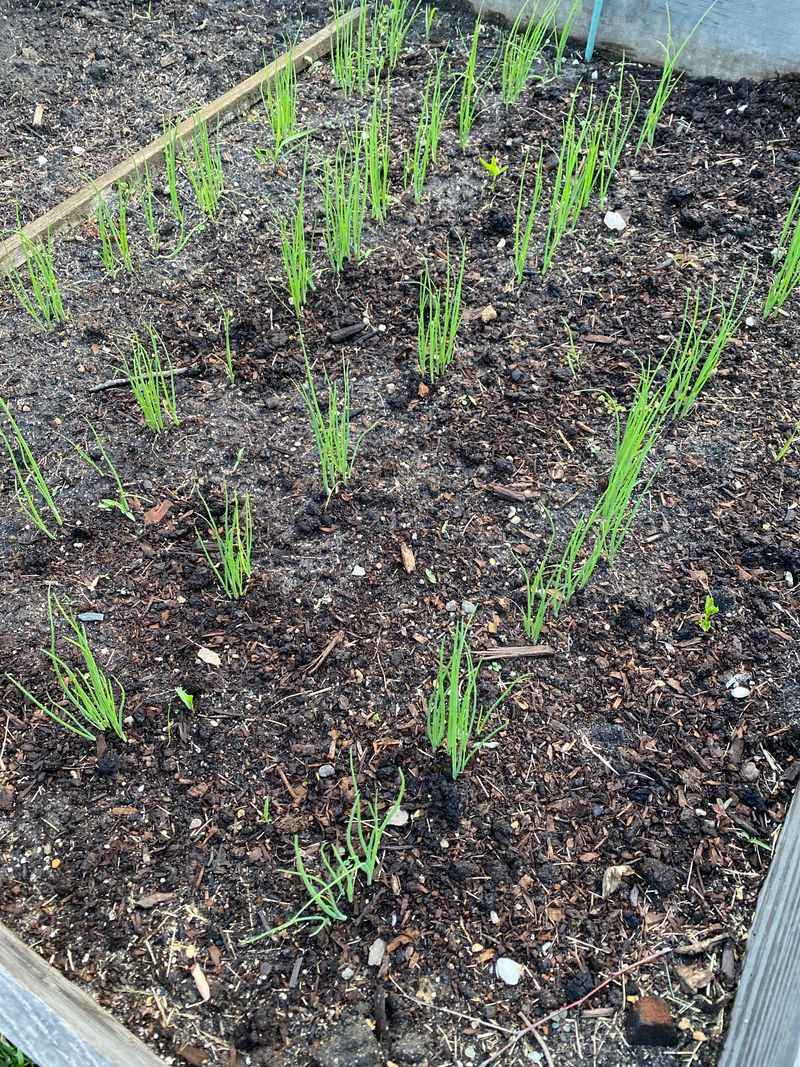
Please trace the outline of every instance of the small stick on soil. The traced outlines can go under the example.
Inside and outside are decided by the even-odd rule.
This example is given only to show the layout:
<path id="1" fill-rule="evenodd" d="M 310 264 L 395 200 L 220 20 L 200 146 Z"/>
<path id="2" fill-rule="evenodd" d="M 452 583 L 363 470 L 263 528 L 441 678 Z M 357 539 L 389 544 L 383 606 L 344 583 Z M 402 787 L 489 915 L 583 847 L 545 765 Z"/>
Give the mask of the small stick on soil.
<path id="1" fill-rule="evenodd" d="M 330 639 L 328 643 L 319 655 L 307 666 L 303 669 L 303 673 L 312 674 L 317 671 L 338 643 L 344 639 L 344 631 L 340 630 Z"/>
<path id="2" fill-rule="evenodd" d="M 552 647 L 545 645 L 528 645 L 526 646 L 511 646 L 492 649 L 477 650 L 473 655 L 479 659 L 506 659 L 519 657 L 540 658 L 554 655 L 555 651 Z"/>
<path id="3" fill-rule="evenodd" d="M 130 383 L 128 378 L 111 379 L 93 386 L 87 390 L 90 394 L 114 388 L 126 386 Z M 184 367 L 163 370 L 154 372 L 154 376 L 158 377 L 177 376 L 189 373 L 195 368 Z"/>
<path id="4" fill-rule="evenodd" d="M 487 483 L 483 488 L 488 492 L 502 499 L 517 503 L 529 503 L 533 494 L 529 491 L 527 493 L 496 483 Z"/>

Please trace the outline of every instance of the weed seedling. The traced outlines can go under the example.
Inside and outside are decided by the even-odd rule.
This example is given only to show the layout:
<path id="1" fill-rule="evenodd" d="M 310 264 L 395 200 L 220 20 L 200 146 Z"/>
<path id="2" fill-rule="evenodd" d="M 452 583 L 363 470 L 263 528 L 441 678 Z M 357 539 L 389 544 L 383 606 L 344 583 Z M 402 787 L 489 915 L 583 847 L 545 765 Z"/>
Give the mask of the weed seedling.
<path id="1" fill-rule="evenodd" d="M 177 415 L 176 398 L 172 363 L 165 346 L 153 324 L 147 326 L 147 343 L 143 342 L 137 332 L 131 339 L 131 361 L 123 354 L 122 369 L 147 426 L 155 433 L 163 432 L 166 428 L 168 418 L 176 427 L 180 421 Z"/>
<path id="2" fill-rule="evenodd" d="M 699 626 L 704 633 L 708 633 L 712 627 L 712 620 L 719 612 L 719 608 L 714 599 L 713 595 L 707 594 L 705 599 L 703 612 L 699 619 Z"/>
<path id="3" fill-rule="evenodd" d="M 424 265 L 420 283 L 420 294 L 418 316 L 418 367 L 421 374 L 431 382 L 435 382 L 444 372 L 453 360 L 456 340 L 462 314 L 462 291 L 466 257 L 466 246 L 462 244 L 460 262 L 454 267 L 447 251 L 445 284 L 441 289 L 434 284 L 427 263 Z"/>
<path id="4" fill-rule="evenodd" d="M 99 503 L 100 508 L 104 510 L 117 510 L 130 521 L 136 521 L 132 511 L 118 471 L 108 453 L 102 439 L 93 425 L 88 423 L 89 428 L 93 436 L 102 461 L 102 465 L 90 456 L 89 452 L 78 444 L 72 444 L 81 459 L 102 477 L 107 477 L 113 481 L 116 489 L 116 496 L 112 498 L 103 498 Z"/>
<path id="5" fill-rule="evenodd" d="M 224 490 L 224 509 L 220 520 L 214 519 L 208 504 L 201 495 L 200 500 L 205 511 L 214 557 L 198 532 L 198 542 L 207 562 L 224 593 L 232 600 L 240 599 L 244 594 L 248 580 L 252 574 L 253 526 L 250 493 L 245 493 L 242 502 L 235 491 L 231 502 L 226 484 Z"/>
<path id="6" fill-rule="evenodd" d="M 181 702 L 189 711 L 193 711 L 194 707 L 194 696 L 181 687 L 179 686 L 175 688 L 175 694 Z"/>
<path id="7" fill-rule="evenodd" d="M 800 284 L 800 186 L 798 186 L 782 228 L 774 254 L 774 261 L 778 265 L 778 269 L 769 289 L 765 303 L 763 315 L 766 319 L 776 307 L 782 307 L 790 295 Z"/>
<path id="8" fill-rule="evenodd" d="M 322 485 L 328 499 L 349 483 L 357 454 L 364 437 L 370 428 L 364 429 L 353 444 L 351 441 L 351 411 L 349 366 L 343 361 L 341 392 L 337 383 L 332 381 L 325 370 L 324 377 L 327 400 L 321 400 L 316 387 L 310 364 L 306 354 L 305 361 L 305 382 L 297 387 L 308 412 L 312 434 L 319 461 Z"/>
<path id="9" fill-rule="evenodd" d="M 478 679 L 481 665 L 475 663 L 468 641 L 468 623 L 458 620 L 452 639 L 450 654 L 447 654 L 448 639 L 444 637 L 440 645 L 438 670 L 427 708 L 427 735 L 433 751 L 443 748 L 450 758 L 452 779 L 456 780 L 476 755 L 506 724 L 502 723 L 490 730 L 489 724 L 494 712 L 506 701 L 512 690 L 524 679 L 519 679 L 506 688 L 488 709 L 478 709 Z"/>
<path id="10" fill-rule="evenodd" d="M 11 430 L 10 436 L 0 424 L 0 437 L 8 455 L 14 475 L 15 491 L 20 508 L 35 528 L 52 540 L 56 539 L 58 530 L 63 524 L 63 519 L 53 497 L 52 493 L 28 442 L 15 419 L 7 402 L 0 397 L 0 409 L 5 417 Z"/>
<path id="11" fill-rule="evenodd" d="M 60 602 L 51 590 L 48 594 L 48 613 L 50 628 L 50 648 L 44 651 L 52 667 L 59 694 L 59 702 L 54 706 L 46 705 L 28 691 L 23 685 L 10 675 L 5 676 L 30 702 L 59 725 L 89 741 L 96 741 L 96 732 L 103 733 L 109 729 L 124 742 L 123 717 L 125 702 L 125 691 L 116 679 L 104 673 L 97 664 L 84 627 Z M 75 636 L 67 638 L 68 643 L 76 649 L 82 662 L 81 670 L 77 670 L 67 663 L 56 651 L 56 610 Z"/>
<path id="12" fill-rule="evenodd" d="M 48 331 L 59 323 L 66 321 L 67 317 L 55 272 L 53 240 L 50 234 L 45 241 L 37 243 L 30 240 L 20 228 L 18 234 L 22 251 L 25 257 L 25 272 L 27 276 L 27 283 L 16 269 L 9 272 L 8 281 L 15 298 L 26 312 L 43 330 Z"/>
<path id="13" fill-rule="evenodd" d="M 492 155 L 488 161 L 479 155 L 479 162 L 490 177 L 490 191 L 493 196 L 498 177 L 508 172 L 508 166 L 500 164 L 497 155 Z"/>

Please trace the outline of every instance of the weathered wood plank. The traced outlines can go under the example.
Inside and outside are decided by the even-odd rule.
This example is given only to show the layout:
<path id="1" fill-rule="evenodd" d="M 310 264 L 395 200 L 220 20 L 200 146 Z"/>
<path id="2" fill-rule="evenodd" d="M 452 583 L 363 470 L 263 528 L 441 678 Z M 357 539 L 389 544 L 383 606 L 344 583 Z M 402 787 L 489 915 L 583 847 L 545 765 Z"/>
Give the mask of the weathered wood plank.
<path id="1" fill-rule="evenodd" d="M 23 944 L 17 937 L 0 924 L 0 1032 L 41 1067 L 165 1067 L 164 1062 L 84 993 Z"/>
<path id="2" fill-rule="evenodd" d="M 206 122 L 211 133 L 248 108 L 253 99 L 259 97 L 263 83 L 273 80 L 281 69 L 290 63 L 297 69 L 328 53 L 338 32 L 358 17 L 359 9 L 353 9 L 279 57 L 270 64 L 206 105 L 195 114 L 178 125 L 174 133 L 179 144 L 189 140 L 200 123 Z M 118 182 L 127 180 L 144 171 L 145 166 L 152 168 L 161 161 L 169 136 L 159 137 L 23 228 L 26 238 L 35 241 L 72 227 L 93 214 L 98 197 Z M 15 234 L 0 244 L 0 274 L 6 273 L 24 262 L 25 257 L 19 235 Z"/>
<path id="3" fill-rule="evenodd" d="M 800 1016 L 796 1010 L 800 998 L 800 789 L 794 795 L 757 903 L 755 920 L 749 936 L 743 971 L 735 1000 L 728 1034 L 718 1067 L 796 1067 L 800 1062 Z"/>

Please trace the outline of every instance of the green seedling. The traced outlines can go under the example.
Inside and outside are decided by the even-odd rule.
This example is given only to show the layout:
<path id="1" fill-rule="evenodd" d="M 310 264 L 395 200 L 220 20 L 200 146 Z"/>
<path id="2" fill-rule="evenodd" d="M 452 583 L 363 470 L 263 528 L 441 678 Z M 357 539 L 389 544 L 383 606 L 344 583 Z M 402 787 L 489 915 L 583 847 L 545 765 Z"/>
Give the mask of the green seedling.
<path id="1" fill-rule="evenodd" d="M 800 437 L 800 420 L 798 420 L 793 429 L 789 434 L 779 445 L 774 454 L 775 461 L 779 462 L 783 461 L 791 449 Z"/>
<path id="2" fill-rule="evenodd" d="M 500 164 L 497 155 L 492 155 L 488 161 L 479 155 L 479 162 L 491 179 L 491 185 L 490 187 L 493 193 L 498 178 L 507 172 L 508 166 Z"/>
<path id="3" fill-rule="evenodd" d="M 102 196 L 97 197 L 96 219 L 101 246 L 101 260 L 107 272 L 114 278 L 121 268 L 130 273 L 134 268 L 129 240 L 127 216 L 130 197 L 129 187 L 125 183 L 119 182 L 116 188 L 116 213 L 114 214 Z"/>
<path id="4" fill-rule="evenodd" d="M 435 6 L 427 5 L 425 11 L 425 32 L 426 40 L 430 40 L 430 38 L 437 10 Z"/>
<path id="5" fill-rule="evenodd" d="M 0 1067 L 35 1067 L 31 1060 L 22 1052 L 4 1038 L 0 1037 Z"/>
<path id="6" fill-rule="evenodd" d="M 45 331 L 51 330 L 59 323 L 66 321 L 67 317 L 55 271 L 53 239 L 51 234 L 42 242 L 32 242 L 20 227 L 17 231 L 21 249 L 25 257 L 24 266 L 27 280 L 15 269 L 10 271 L 7 276 L 9 285 L 17 301 L 29 316 Z"/>
<path id="7" fill-rule="evenodd" d="M 272 160 L 277 161 L 285 147 L 304 135 L 297 128 L 297 82 L 294 64 L 290 61 L 285 61 L 271 78 L 266 78 L 262 81 L 261 90 L 262 101 L 272 134 L 273 145 Z"/>
<path id="8" fill-rule="evenodd" d="M 50 590 L 48 594 L 48 613 L 50 628 L 50 648 L 44 652 L 51 665 L 59 695 L 58 702 L 53 705 L 43 703 L 8 673 L 6 677 L 28 701 L 63 728 L 89 741 L 96 741 L 96 735 L 110 729 L 117 737 L 124 741 L 123 716 L 125 704 L 125 691 L 117 679 L 104 673 L 97 664 L 84 627 Z M 56 610 L 74 636 L 65 639 L 76 650 L 82 665 L 78 671 L 65 661 L 56 651 Z"/>
<path id="9" fill-rule="evenodd" d="M 0 438 L 6 450 L 14 475 L 15 491 L 20 508 L 35 528 L 52 540 L 56 539 L 59 528 L 63 526 L 63 519 L 54 499 L 47 481 L 26 439 L 14 417 L 7 402 L 0 397 L 0 408 L 10 428 L 10 435 L 0 423 Z"/>
<path id="10" fill-rule="evenodd" d="M 671 17 L 668 3 L 666 7 L 666 42 L 660 44 L 664 57 L 660 79 L 645 115 L 636 148 L 637 155 L 645 143 L 651 148 L 654 142 L 655 132 L 660 121 L 667 103 L 675 91 L 682 77 L 682 72 L 676 73 L 676 64 L 697 30 L 707 15 L 716 4 L 714 0 L 706 10 L 681 44 L 676 44 L 672 36 Z"/>
<path id="11" fill-rule="evenodd" d="M 335 271 L 339 274 L 348 260 L 359 262 L 362 257 L 362 237 L 367 208 L 367 185 L 361 153 L 362 139 L 357 129 L 350 141 L 339 145 L 333 158 L 323 160 L 322 191 L 324 214 L 324 241 L 329 260 Z"/>
<path id="12" fill-rule="evenodd" d="M 529 80 L 535 63 L 540 57 L 554 27 L 554 19 L 559 6 L 559 0 L 550 0 L 540 6 L 538 2 L 522 7 L 513 24 L 502 49 L 500 90 L 502 100 L 507 106 L 517 102 Z"/>
<path id="13" fill-rule="evenodd" d="M 575 116 L 575 96 L 573 95 L 563 127 L 563 135 L 554 178 L 547 220 L 541 266 L 541 273 L 544 278 L 552 267 L 556 251 L 565 235 L 572 227 L 581 209 L 586 170 L 582 170 L 580 164 L 583 145 L 588 129 L 585 122 L 579 129 Z"/>
<path id="14" fill-rule="evenodd" d="M 271 816 L 270 812 L 271 804 L 271 798 L 267 796 L 264 798 L 260 815 L 261 822 L 265 825 L 269 825 L 271 821 Z"/>
<path id="15" fill-rule="evenodd" d="M 782 228 L 774 254 L 774 261 L 778 268 L 770 286 L 765 302 L 763 314 L 767 319 L 775 309 L 783 306 L 791 294 L 800 284 L 800 186 L 798 186 Z"/>
<path id="16" fill-rule="evenodd" d="M 421 7 L 421 0 L 412 6 L 409 0 L 386 0 L 378 10 L 377 20 L 382 38 L 385 42 L 387 67 L 390 71 L 395 68 L 399 60 L 408 33 Z"/>
<path id="17" fill-rule="evenodd" d="M 534 172 L 533 190 L 526 204 L 525 193 L 525 186 L 529 160 L 526 154 L 521 173 L 515 213 L 512 251 L 516 286 L 522 285 L 527 265 L 531 240 L 543 189 L 543 149 L 541 149 Z"/>
<path id="18" fill-rule="evenodd" d="M 158 225 L 156 218 L 156 197 L 149 166 L 145 163 L 142 178 L 138 188 L 138 195 L 140 205 L 149 237 L 149 241 L 152 251 L 157 251 L 160 246 L 160 237 Z"/>
<path id="19" fill-rule="evenodd" d="M 285 922 L 271 929 L 248 938 L 245 943 L 252 943 L 300 924 L 312 923 L 312 937 L 335 922 L 345 921 L 354 903 L 358 883 L 363 880 L 368 888 L 372 886 L 385 833 L 400 808 L 405 791 L 405 779 L 401 770 L 398 794 L 381 819 L 378 795 L 366 805 L 366 817 L 351 750 L 350 757 L 351 778 L 354 798 L 345 833 L 345 845 L 320 845 L 319 852 L 320 867 L 323 873 L 316 875 L 308 872 L 297 835 L 294 839 L 295 869 L 282 872 L 300 879 L 308 898 L 307 902 Z M 348 911 L 343 910 L 345 903 L 349 906 Z"/>
<path id="20" fill-rule="evenodd" d="M 175 688 L 175 694 L 188 711 L 194 711 L 194 705 L 195 697 L 183 688 L 179 686 Z"/>
<path id="21" fill-rule="evenodd" d="M 343 360 L 341 389 L 324 370 L 324 381 L 327 400 L 321 399 L 316 387 L 310 364 L 305 354 L 305 382 L 297 387 L 308 412 L 312 434 L 319 462 L 322 485 L 329 499 L 347 485 L 352 475 L 356 457 L 364 437 L 372 427 L 363 430 L 353 444 L 351 440 L 351 412 L 349 367 Z"/>
<path id="22" fill-rule="evenodd" d="M 445 92 L 443 86 L 443 67 L 444 59 L 440 59 L 435 68 L 429 75 L 423 92 L 413 147 L 405 153 L 404 169 L 406 186 L 411 188 L 416 201 L 421 202 L 429 168 L 438 158 L 442 127 L 456 87 L 455 83 Z"/>
<path id="23" fill-rule="evenodd" d="M 574 21 L 582 5 L 582 0 L 573 0 L 560 32 L 557 29 L 555 13 L 554 18 L 553 32 L 555 44 L 553 62 L 553 67 L 555 74 L 559 74 L 563 66 L 566 47 Z"/>
<path id="24" fill-rule="evenodd" d="M 384 221 L 387 215 L 390 201 L 390 174 L 391 92 L 387 81 L 385 95 L 385 107 L 382 107 L 381 95 L 377 83 L 370 113 L 362 134 L 362 150 L 365 163 L 366 179 L 372 218 L 379 222 Z"/>
<path id="25" fill-rule="evenodd" d="M 466 258 L 466 246 L 462 243 L 461 257 L 457 265 L 452 264 L 449 249 L 446 258 L 446 273 L 443 287 L 438 287 L 434 284 L 427 262 L 424 266 L 420 282 L 420 292 L 418 316 L 418 369 L 423 376 L 433 383 L 442 375 L 454 358 L 456 341 L 462 315 L 462 292 Z"/>
<path id="26" fill-rule="evenodd" d="M 206 500 L 199 496 L 205 512 L 213 554 L 197 530 L 198 542 L 202 552 L 219 585 L 229 599 L 236 600 L 243 596 L 252 573 L 253 527 L 251 501 L 250 494 L 246 492 L 241 502 L 237 491 L 230 500 L 227 483 L 224 487 L 224 509 L 220 519 L 215 519 Z"/>
<path id="27" fill-rule="evenodd" d="M 712 627 L 712 620 L 719 612 L 719 608 L 714 599 L 713 595 L 707 594 L 705 599 L 703 612 L 698 621 L 700 628 L 704 633 L 708 633 Z"/>
<path id="28" fill-rule="evenodd" d="M 183 162 L 190 182 L 194 191 L 197 204 L 202 214 L 211 221 L 216 221 L 219 215 L 220 203 L 224 187 L 224 177 L 220 149 L 212 149 L 207 123 L 203 121 L 197 125 L 192 135 L 189 149 L 184 142 L 183 153 Z"/>
<path id="29" fill-rule="evenodd" d="M 370 90 L 385 64 L 386 57 L 381 47 L 381 25 L 379 17 L 370 20 L 368 4 L 361 4 L 357 18 L 342 27 L 333 39 L 331 57 L 334 79 L 336 83 L 348 97 L 354 92 L 364 95 Z M 345 7 L 341 0 L 334 0 L 333 10 L 335 19 L 344 19 Z"/>
<path id="30" fill-rule="evenodd" d="M 526 635 L 534 643 L 538 642 L 547 615 L 550 599 L 550 593 L 547 582 L 548 566 L 552 550 L 555 534 L 552 517 L 547 513 L 551 530 L 551 534 L 545 551 L 539 563 L 534 571 L 530 571 L 518 560 L 524 583 L 526 599 L 523 609 L 523 628 Z"/>
<path id="31" fill-rule="evenodd" d="M 179 228 L 182 238 L 185 228 L 185 214 L 181 203 L 178 185 L 178 155 L 177 132 L 174 126 L 165 126 L 164 133 L 166 140 L 164 148 L 164 162 L 168 194 L 173 216 Z"/>
<path id="32" fill-rule="evenodd" d="M 233 355 L 230 330 L 233 314 L 230 308 L 226 308 L 218 296 L 217 301 L 220 313 L 219 328 L 222 333 L 224 346 L 224 356 L 226 376 L 230 385 L 235 384 L 235 370 L 233 362 Z"/>
<path id="33" fill-rule="evenodd" d="M 597 185 L 600 205 L 604 206 L 608 198 L 611 185 L 622 155 L 638 116 L 640 105 L 640 94 L 635 81 L 630 80 L 631 91 L 626 104 L 623 96 L 624 80 L 624 58 L 620 66 L 620 73 L 618 83 L 611 91 L 606 101 L 603 111 L 603 125 L 601 136 L 600 164 Z"/>
<path id="34" fill-rule="evenodd" d="M 91 423 L 87 423 L 95 441 L 95 445 L 100 454 L 102 465 L 90 455 L 88 451 L 74 442 L 73 446 L 81 459 L 102 477 L 106 477 L 112 480 L 116 489 L 116 496 L 101 499 L 99 503 L 100 508 L 104 510 L 117 510 L 130 521 L 136 521 L 118 471 L 110 457 L 103 441 L 95 428 Z"/>
<path id="35" fill-rule="evenodd" d="M 456 780 L 464 771 L 476 755 L 507 724 L 501 723 L 490 730 L 489 725 L 495 712 L 508 699 L 513 689 L 525 679 L 519 679 L 506 688 L 489 708 L 479 708 L 478 687 L 480 664 L 475 662 L 467 639 L 469 624 L 458 620 L 447 655 L 448 638 L 444 637 L 440 643 L 438 669 L 431 695 L 428 702 L 426 731 L 432 750 L 436 753 L 441 747 L 450 758 L 452 779 Z"/>
<path id="36" fill-rule="evenodd" d="M 122 370 L 129 383 L 135 400 L 149 429 L 156 433 L 164 432 L 168 420 L 176 426 L 180 423 L 177 412 L 173 367 L 167 350 L 154 326 L 150 324 L 146 328 L 146 344 L 136 332 L 131 339 L 131 359 L 122 354 Z"/>
<path id="37" fill-rule="evenodd" d="M 294 210 L 288 222 L 281 217 L 278 221 L 279 227 L 279 241 L 287 291 L 296 316 L 299 320 L 309 295 L 313 288 L 313 271 L 310 246 L 307 242 L 305 219 L 305 166 L 303 173 Z M 343 251 L 343 241 L 339 251 Z"/>
<path id="38" fill-rule="evenodd" d="M 482 26 L 480 16 L 475 22 L 467 54 L 465 69 L 458 77 L 461 87 L 459 99 L 458 120 L 458 136 L 460 147 L 464 150 L 468 147 L 471 132 L 477 116 L 479 102 L 485 87 L 483 83 L 478 80 L 477 71 L 477 59 L 479 40 Z"/>
<path id="39" fill-rule="evenodd" d="M 581 357 L 576 345 L 573 332 L 567 319 L 563 317 L 562 321 L 567 335 L 567 346 L 565 354 L 569 368 L 572 374 L 573 378 L 577 378 L 581 363 Z"/>

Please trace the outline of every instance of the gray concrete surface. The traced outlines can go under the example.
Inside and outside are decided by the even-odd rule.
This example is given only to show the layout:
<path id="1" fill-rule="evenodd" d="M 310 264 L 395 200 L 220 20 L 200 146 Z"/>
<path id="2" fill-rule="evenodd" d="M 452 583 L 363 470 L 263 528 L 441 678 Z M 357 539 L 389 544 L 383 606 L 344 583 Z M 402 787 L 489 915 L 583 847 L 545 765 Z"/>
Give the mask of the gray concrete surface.
<path id="1" fill-rule="evenodd" d="M 679 67 L 698 77 L 713 77 L 730 82 L 744 78 L 759 80 L 786 74 L 800 74 L 800 0 L 719 0 L 709 9 L 710 0 L 670 0 L 673 40 L 682 42 L 707 12 L 680 58 Z M 596 46 L 625 52 L 631 59 L 661 65 L 664 53 L 659 43 L 666 40 L 667 18 L 667 0 L 605 0 Z M 468 0 L 474 9 L 502 16 L 512 22 L 522 8 L 537 8 L 537 0 L 496 0 Z M 580 0 L 579 9 L 573 24 L 573 36 L 586 41 L 593 5 L 592 0 Z M 562 0 L 557 20 L 562 26 L 571 6 L 570 0 Z M 539 10 L 545 0 L 538 0 Z"/>

